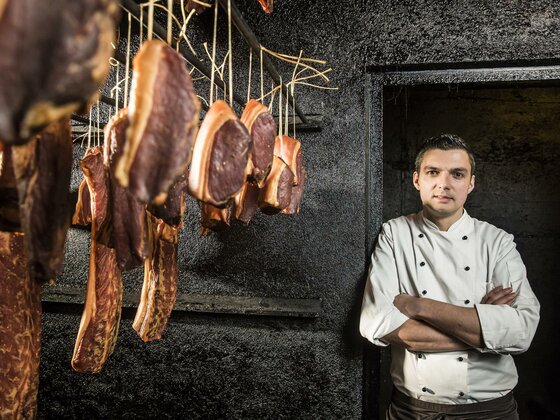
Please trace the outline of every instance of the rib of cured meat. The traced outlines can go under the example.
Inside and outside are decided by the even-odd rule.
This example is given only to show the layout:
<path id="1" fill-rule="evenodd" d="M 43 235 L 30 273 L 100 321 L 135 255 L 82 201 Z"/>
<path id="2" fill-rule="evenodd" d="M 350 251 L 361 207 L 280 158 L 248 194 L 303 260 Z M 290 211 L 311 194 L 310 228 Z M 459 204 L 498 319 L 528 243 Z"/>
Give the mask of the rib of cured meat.
<path id="1" fill-rule="evenodd" d="M 23 233 L 0 232 L 0 419 L 34 419 L 37 411 L 37 396 L 39 377 L 39 363 L 41 336 L 41 286 L 29 277 L 25 255 Z"/>
<path id="2" fill-rule="evenodd" d="M 272 168 L 268 176 L 260 198 L 260 205 L 261 211 L 266 214 L 275 214 L 286 208 L 290 203 L 293 186 L 294 175 L 286 163 L 279 156 L 274 156 Z"/>
<path id="3" fill-rule="evenodd" d="M 219 207 L 225 207 L 230 200 L 241 188 L 246 178 L 247 162 L 251 146 L 252 140 L 246 128 L 239 120 L 229 106 L 223 101 L 219 100 L 213 103 L 203 121 L 196 139 L 189 176 L 189 193 L 197 199 Z"/>
<path id="4" fill-rule="evenodd" d="M 78 191 L 78 197 L 76 203 L 75 210 L 72 219 L 72 224 L 75 225 L 87 226 L 91 224 L 92 220 L 91 209 L 91 199 L 88 186 L 86 181 L 87 180 L 83 179 L 79 186 Z"/>
<path id="5" fill-rule="evenodd" d="M 149 211 L 156 217 L 163 220 L 168 225 L 178 228 L 182 228 L 184 212 L 186 207 L 186 195 L 188 179 L 187 173 L 180 176 L 173 184 L 170 189 L 166 200 L 162 205 L 156 206 L 153 205 L 149 206 Z"/>
<path id="6" fill-rule="evenodd" d="M 0 5 L 0 124 L 0 137 L 8 144 L 22 144 L 32 136 L 51 123 L 82 109 L 95 97 L 110 67 L 109 60 L 113 51 L 111 45 L 115 37 L 115 24 L 119 10 L 117 0 L 55 0 L 51 1 L 19 0 L 1 0 Z"/>
<path id="7" fill-rule="evenodd" d="M 303 168 L 302 157 L 301 144 L 299 140 L 290 137 L 286 135 L 281 136 L 277 136 L 275 140 L 274 155 L 280 157 L 289 167 L 294 175 L 294 185 L 299 184 L 299 176 Z"/>
<path id="8" fill-rule="evenodd" d="M 207 203 L 200 202 L 201 216 L 201 226 L 200 233 L 203 237 L 209 235 L 211 231 L 219 232 L 225 230 L 230 227 L 230 218 L 231 212 L 229 207 L 223 208 L 219 208 Z"/>
<path id="9" fill-rule="evenodd" d="M 122 156 L 118 158 L 114 172 L 116 178 L 122 187 L 127 187 L 132 194 L 144 203 L 153 201 L 157 206 L 165 202 L 168 190 L 176 178 L 184 172 L 191 158 L 193 143 L 198 127 L 198 120 L 200 105 L 195 93 L 191 78 L 182 59 L 177 52 L 162 42 L 153 40 L 145 42 L 133 62 L 134 71 L 131 98 L 128 111 L 129 125 L 126 132 L 126 139 Z"/>
<path id="10" fill-rule="evenodd" d="M 0 231 L 12 232 L 21 230 L 21 224 L 19 212 L 19 205 L 16 181 L 12 164 L 12 156 L 10 146 L 5 145 L 0 151 Z M 0 147 L 2 147 L 1 142 Z"/>
<path id="11" fill-rule="evenodd" d="M 106 126 L 104 132 L 105 141 L 104 150 L 104 161 L 110 172 L 110 198 L 109 206 L 111 214 L 112 244 L 116 252 L 119 268 L 123 271 L 142 266 L 146 255 L 146 228 L 145 213 L 146 205 L 139 200 L 117 182 L 113 174 L 117 161 L 121 158 L 126 137 L 126 131 L 129 126 L 126 109 L 121 109 L 117 115 L 112 118 Z"/>
<path id="12" fill-rule="evenodd" d="M 151 251 L 145 262 L 144 281 L 140 301 L 133 324 L 134 329 L 144 342 L 160 339 L 167 323 L 176 300 L 177 282 L 178 277 L 177 254 L 178 229 L 167 224 L 162 220 L 148 213 L 147 220 Z"/>
<path id="13" fill-rule="evenodd" d="M 249 182 L 245 182 L 244 186 L 234 198 L 234 203 L 232 213 L 234 218 L 246 224 L 248 224 L 259 207 L 259 202 L 260 189 L 256 184 Z"/>
<path id="14" fill-rule="evenodd" d="M 64 244 L 70 223 L 72 205 L 69 199 L 69 193 L 72 163 L 72 142 L 69 123 L 67 121 L 53 123 L 39 135 L 25 145 L 12 147 L 12 160 L 17 181 L 21 219 L 31 277 L 39 281 L 55 280 L 61 274 L 64 258 Z"/>
<path id="15" fill-rule="evenodd" d="M 87 288 L 84 308 L 71 362 L 73 369 L 83 372 L 99 372 L 114 348 L 116 342 L 121 314 L 122 292 L 122 275 L 117 263 L 115 250 L 95 240 L 98 227 L 106 223 L 109 215 L 108 204 L 109 193 L 108 188 L 108 176 L 103 161 L 102 150 L 97 147 L 87 153 L 80 163 L 90 190 L 91 198 L 92 224 L 92 235 Z"/>
<path id="16" fill-rule="evenodd" d="M 247 104 L 240 119 L 247 128 L 252 138 L 251 156 L 250 159 L 252 163 L 250 176 L 250 180 L 257 183 L 261 188 L 264 184 L 264 181 L 270 170 L 272 164 L 272 160 L 275 142 L 276 126 L 274 119 L 267 107 L 257 101 L 252 99 Z"/>

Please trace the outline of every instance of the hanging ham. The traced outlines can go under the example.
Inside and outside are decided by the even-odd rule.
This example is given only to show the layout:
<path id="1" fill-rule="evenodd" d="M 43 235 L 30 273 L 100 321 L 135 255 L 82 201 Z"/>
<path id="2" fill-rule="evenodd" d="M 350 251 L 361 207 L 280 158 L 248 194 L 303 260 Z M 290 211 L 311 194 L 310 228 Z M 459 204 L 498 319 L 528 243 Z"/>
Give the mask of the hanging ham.
<path id="1" fill-rule="evenodd" d="M 69 122 L 67 121 L 53 123 L 39 135 L 25 145 L 12 147 L 12 160 L 17 183 L 22 230 L 25 234 L 24 239 L 31 277 L 38 281 L 53 281 L 62 273 L 65 240 L 71 219 L 71 204 L 69 198 L 69 193 L 72 163 L 72 143 Z"/>
<path id="2" fill-rule="evenodd" d="M 112 245 L 115 249 L 119 268 L 124 271 L 143 265 L 146 254 L 146 218 L 145 213 L 146 205 L 139 200 L 126 189 L 120 186 L 113 174 L 117 163 L 122 156 L 124 146 L 126 139 L 126 131 L 129 125 L 126 109 L 121 109 L 117 115 L 111 118 L 104 131 L 105 142 L 104 147 L 104 162 L 109 171 L 110 176 L 109 181 L 110 191 L 109 210 L 111 214 Z"/>
<path id="3" fill-rule="evenodd" d="M 113 352 L 117 337 L 121 313 L 122 293 L 122 275 L 117 263 L 116 253 L 114 249 L 98 241 L 99 230 L 108 224 L 110 215 L 108 202 L 109 198 L 108 174 L 103 162 L 102 150 L 97 147 L 89 150 L 79 164 L 83 170 L 91 195 L 92 233 L 87 288 L 83 314 L 81 320 L 72 358 L 72 366 L 76 371 L 96 373 L 100 371 L 109 356 Z"/>
<path id="4" fill-rule="evenodd" d="M 177 259 L 178 228 L 171 226 L 148 212 L 147 218 L 150 252 L 145 261 L 144 280 L 140 301 L 133 324 L 134 329 L 143 341 L 147 342 L 160 339 L 165 328 L 176 300 L 178 272 Z"/>
<path id="5" fill-rule="evenodd" d="M 239 120 L 229 106 L 224 101 L 218 100 L 212 105 L 207 113 L 201 126 L 195 143 L 188 184 L 189 192 L 195 198 L 218 207 L 225 207 L 242 186 L 246 178 L 246 168 L 252 141 L 247 129 Z"/>
<path id="6" fill-rule="evenodd" d="M 129 125 L 126 131 L 126 139 L 122 155 L 117 159 L 114 174 L 121 186 L 128 188 L 130 193 L 144 203 L 154 202 L 157 206 L 165 202 L 169 188 L 178 176 L 184 173 L 191 158 L 193 143 L 198 127 L 200 105 L 184 61 L 178 53 L 161 41 L 152 40 L 144 43 L 133 62 L 134 68 L 131 97 L 128 112 Z"/>
<path id="7" fill-rule="evenodd" d="M 46 1 L 24 0 L 2 0 L 0 5 L 0 137 L 8 144 L 22 144 L 49 124 L 78 111 L 85 110 L 86 105 L 94 99 L 110 68 L 109 59 L 113 52 L 111 44 L 115 38 L 115 24 L 119 14 L 118 2 L 114 0 L 58 0 Z"/>
<path id="8" fill-rule="evenodd" d="M 266 106 L 255 100 L 250 100 L 246 105 L 240 120 L 247 128 L 252 138 L 252 144 L 250 158 L 252 164 L 249 176 L 251 181 L 257 183 L 261 188 L 264 184 L 264 181 L 270 170 L 272 164 L 272 160 L 275 142 L 276 129 L 276 125 L 273 117 Z"/>
<path id="9" fill-rule="evenodd" d="M 28 273 L 23 234 L 18 232 L 0 232 L 0 419 L 32 419 L 36 417 L 37 409 L 37 396 L 39 380 L 39 362 L 41 338 L 41 286 L 31 278 Z"/>

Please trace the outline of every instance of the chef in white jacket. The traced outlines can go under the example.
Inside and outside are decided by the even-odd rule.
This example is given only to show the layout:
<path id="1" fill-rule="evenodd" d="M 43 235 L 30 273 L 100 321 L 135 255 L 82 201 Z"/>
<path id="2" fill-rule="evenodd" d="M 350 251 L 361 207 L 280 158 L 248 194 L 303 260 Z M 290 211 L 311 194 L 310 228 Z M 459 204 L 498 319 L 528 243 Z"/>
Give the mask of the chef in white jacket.
<path id="1" fill-rule="evenodd" d="M 517 406 L 512 394 L 518 378 L 512 355 L 524 352 L 528 349 L 537 328 L 540 305 L 528 282 L 525 267 L 511 235 L 493 225 L 470 217 L 463 205 L 475 184 L 475 161 L 469 146 L 456 135 L 445 134 L 426 141 L 417 155 L 413 184 L 419 192 L 423 207 L 419 213 L 403 216 L 384 223 L 373 256 L 364 294 L 360 322 L 360 333 L 377 346 L 391 346 L 392 356 L 391 372 L 394 388 L 392 400 L 387 413 L 387 419 L 441 418 L 482 419 L 518 419 Z"/>

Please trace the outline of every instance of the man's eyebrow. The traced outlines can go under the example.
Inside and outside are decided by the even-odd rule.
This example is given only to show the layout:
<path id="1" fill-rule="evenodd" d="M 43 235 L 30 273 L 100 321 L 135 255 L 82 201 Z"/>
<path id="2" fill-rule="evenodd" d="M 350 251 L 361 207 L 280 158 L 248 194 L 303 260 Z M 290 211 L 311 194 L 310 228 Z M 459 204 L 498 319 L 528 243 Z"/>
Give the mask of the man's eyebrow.
<path id="1" fill-rule="evenodd" d="M 469 169 L 462 167 L 458 167 L 460 168 L 455 168 L 451 169 L 451 172 L 467 172 L 468 170 Z"/>

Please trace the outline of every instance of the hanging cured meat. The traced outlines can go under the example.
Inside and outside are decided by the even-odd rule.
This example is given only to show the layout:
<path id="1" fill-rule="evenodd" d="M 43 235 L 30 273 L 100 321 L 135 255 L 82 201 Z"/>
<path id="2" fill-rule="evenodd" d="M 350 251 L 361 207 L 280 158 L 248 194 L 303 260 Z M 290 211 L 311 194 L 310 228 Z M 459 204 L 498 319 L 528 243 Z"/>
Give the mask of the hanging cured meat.
<path id="1" fill-rule="evenodd" d="M 186 173 L 180 176 L 174 183 L 169 190 L 168 196 L 166 202 L 159 206 L 150 205 L 149 208 L 150 213 L 157 218 L 162 219 L 167 224 L 176 228 L 182 228 L 183 224 L 183 218 L 186 206 L 186 197 L 188 174 Z"/>
<path id="2" fill-rule="evenodd" d="M 178 229 L 147 212 L 147 222 L 149 237 L 150 252 L 145 261 L 144 281 L 140 301 L 133 324 L 134 329 L 144 342 L 160 339 L 167 323 L 176 300 L 177 282 L 178 276 L 177 255 Z"/>
<path id="3" fill-rule="evenodd" d="M 112 118 L 106 126 L 104 132 L 105 143 L 104 148 L 104 165 L 109 168 L 110 177 L 109 181 L 110 191 L 109 210 L 111 214 L 112 244 L 116 252 L 119 268 L 123 271 L 142 266 L 146 255 L 146 228 L 145 213 L 146 205 L 139 200 L 117 182 L 113 174 L 116 164 L 122 155 L 126 137 L 126 131 L 129 126 L 126 109 L 121 109 L 117 115 Z"/>
<path id="4" fill-rule="evenodd" d="M 10 146 L 5 145 L 0 153 L 0 231 L 8 232 L 12 232 L 21 230 L 21 225 L 19 213 L 18 195 L 15 177 L 12 164 L 12 156 Z M 0 142 L 0 147 L 3 145 Z"/>
<path id="5" fill-rule="evenodd" d="M 283 214 L 298 214 L 300 211 L 301 202 L 303 197 L 304 186 L 307 176 L 306 171 L 301 166 L 298 178 L 300 182 L 294 186 L 293 185 L 290 200 L 290 204 L 284 209 L 282 211 Z"/>
<path id="6" fill-rule="evenodd" d="M 109 216 L 109 209 L 108 202 L 109 198 L 108 175 L 103 162 L 102 150 L 98 147 L 88 151 L 80 163 L 91 194 L 92 232 L 87 288 L 84 308 L 74 349 L 72 360 L 72 366 L 75 370 L 83 372 L 99 372 L 114 348 L 116 342 L 121 313 L 122 293 L 122 276 L 117 264 L 116 254 L 115 250 L 97 241 L 98 229 L 108 222 Z"/>
<path id="7" fill-rule="evenodd" d="M 234 203 L 232 213 L 234 218 L 246 224 L 248 224 L 258 209 L 259 207 L 259 202 L 260 189 L 256 184 L 249 182 L 245 182 L 244 186 L 234 198 Z"/>
<path id="8" fill-rule="evenodd" d="M 201 226 L 200 233 L 203 237 L 209 235 L 211 231 L 220 232 L 225 230 L 230 227 L 230 219 L 231 213 L 230 208 L 219 208 L 207 203 L 200 202 L 201 216 Z"/>
<path id="9" fill-rule="evenodd" d="M 71 217 L 71 206 L 69 195 L 72 161 L 72 141 L 68 120 L 54 123 L 25 145 L 12 147 L 12 160 L 18 189 L 20 214 L 31 278 L 41 282 L 56 279 L 62 271 L 64 256 L 64 244 Z"/>
<path id="10" fill-rule="evenodd" d="M 153 40 L 145 42 L 133 62 L 134 71 L 131 98 L 128 111 L 129 125 L 126 132 L 126 142 L 123 148 L 123 154 L 117 159 L 114 174 L 121 186 L 128 188 L 131 194 L 145 203 L 153 201 L 156 206 L 165 202 L 168 190 L 176 178 L 184 172 L 191 158 L 192 148 L 198 127 L 200 104 L 194 90 L 191 78 L 186 68 L 184 60 L 177 52 L 162 42 Z"/>
<path id="11" fill-rule="evenodd" d="M 201 126 L 195 143 L 189 177 L 189 193 L 197 199 L 219 207 L 225 207 L 230 200 L 241 188 L 246 178 L 247 163 L 252 141 L 247 129 L 239 120 L 228 105 L 224 101 L 218 100 L 212 105 L 207 113 Z"/>
<path id="12" fill-rule="evenodd" d="M 274 214 L 279 212 L 289 206 L 293 187 L 294 176 L 288 165 L 278 156 L 274 156 L 272 168 L 268 176 L 260 198 L 260 207 L 264 214 Z"/>
<path id="13" fill-rule="evenodd" d="M 281 136 L 277 136 L 275 140 L 274 155 L 280 157 L 289 167 L 294 175 L 294 185 L 299 184 L 299 179 L 300 173 L 303 169 L 301 145 L 300 141 L 285 135 Z"/>
<path id="14" fill-rule="evenodd" d="M 0 137 L 8 144 L 22 144 L 47 125 L 82 109 L 95 97 L 110 67 L 109 60 L 113 51 L 111 45 L 115 37 L 115 23 L 119 13 L 118 3 L 114 0 L 60 0 L 46 1 L 24 0 L 2 0 L 0 4 L 0 122 Z"/>
<path id="15" fill-rule="evenodd" d="M 78 191 L 78 196 L 76 202 L 75 210 L 72 219 L 72 225 L 86 226 L 90 225 L 92 220 L 91 209 L 91 199 L 88 186 L 86 181 L 87 180 L 83 179 L 79 186 Z"/>
<path id="16" fill-rule="evenodd" d="M 37 411 L 37 395 L 39 379 L 39 363 L 41 336 L 41 288 L 39 284 L 29 277 L 25 255 L 23 233 L 0 232 L 0 419 L 34 419 Z"/>
<path id="17" fill-rule="evenodd" d="M 250 159 L 252 164 L 250 175 L 250 180 L 256 183 L 261 187 L 264 185 L 264 181 L 270 170 L 272 164 L 272 160 L 275 142 L 276 129 L 276 125 L 273 117 L 266 106 L 255 100 L 250 100 L 247 104 L 240 119 L 242 123 L 246 126 L 252 138 L 252 143 Z"/>

